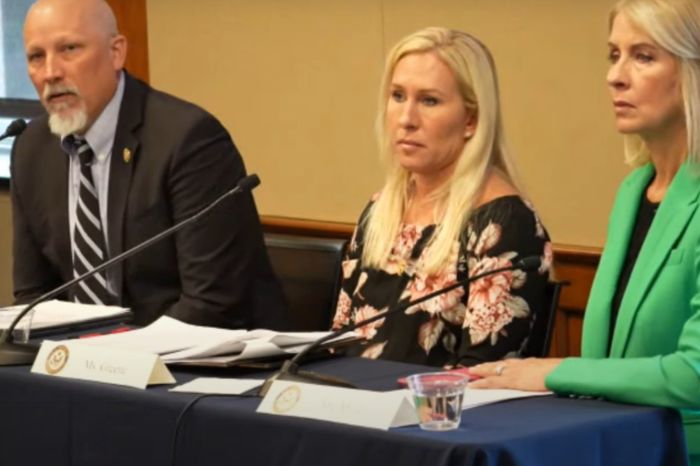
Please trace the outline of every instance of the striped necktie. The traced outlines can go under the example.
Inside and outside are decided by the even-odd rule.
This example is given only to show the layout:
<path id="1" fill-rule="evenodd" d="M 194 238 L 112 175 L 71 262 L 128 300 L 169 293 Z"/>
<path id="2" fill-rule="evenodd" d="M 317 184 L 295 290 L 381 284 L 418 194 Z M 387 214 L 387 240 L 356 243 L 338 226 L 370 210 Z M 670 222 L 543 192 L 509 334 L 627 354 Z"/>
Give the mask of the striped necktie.
<path id="1" fill-rule="evenodd" d="M 75 225 L 73 235 L 73 272 L 76 277 L 85 273 L 104 262 L 107 258 L 105 243 L 96 188 L 93 181 L 91 165 L 95 155 L 86 140 L 69 136 L 68 144 L 72 146 L 79 158 L 81 167 L 79 192 L 76 208 Z M 103 271 L 82 282 L 75 289 L 73 293 L 73 301 L 90 304 L 109 304 L 113 301 L 107 288 L 106 275 Z"/>

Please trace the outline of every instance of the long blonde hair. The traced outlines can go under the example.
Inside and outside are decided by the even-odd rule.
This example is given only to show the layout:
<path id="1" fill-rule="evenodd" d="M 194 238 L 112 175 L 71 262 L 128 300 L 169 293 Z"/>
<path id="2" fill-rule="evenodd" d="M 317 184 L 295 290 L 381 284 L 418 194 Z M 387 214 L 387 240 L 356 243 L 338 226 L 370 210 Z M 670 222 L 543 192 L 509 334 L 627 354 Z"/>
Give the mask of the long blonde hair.
<path id="1" fill-rule="evenodd" d="M 646 32 L 653 40 L 677 59 L 681 70 L 681 85 L 687 135 L 688 161 L 694 165 L 694 172 L 698 171 L 697 164 L 700 160 L 700 8 L 696 0 L 621 0 L 612 9 L 609 16 L 609 29 L 611 30 L 616 16 L 622 12 L 634 24 Z M 637 135 L 625 135 L 625 158 L 627 163 L 633 166 L 641 166 L 650 160 L 649 151 L 641 137 Z"/>
<path id="2" fill-rule="evenodd" d="M 477 112 L 478 122 L 474 135 L 465 145 L 450 179 L 433 195 L 436 202 L 436 211 L 444 213 L 429 244 L 430 252 L 424 264 L 426 273 L 433 274 L 445 267 L 455 244 L 460 238 L 484 185 L 489 169 L 495 167 L 514 187 L 519 188 L 515 168 L 508 151 L 502 125 L 497 78 L 492 58 L 486 47 L 475 38 L 463 32 L 444 28 L 431 27 L 416 32 L 400 40 L 389 53 L 386 62 L 380 91 L 376 131 L 380 146 L 380 153 L 387 167 L 387 175 L 385 185 L 365 220 L 363 261 L 367 266 L 379 268 L 385 266 L 400 229 L 404 211 L 408 201 L 411 174 L 399 164 L 393 154 L 386 126 L 386 109 L 393 72 L 398 62 L 407 55 L 415 53 L 433 52 L 450 68 L 456 80 L 466 108 Z"/>

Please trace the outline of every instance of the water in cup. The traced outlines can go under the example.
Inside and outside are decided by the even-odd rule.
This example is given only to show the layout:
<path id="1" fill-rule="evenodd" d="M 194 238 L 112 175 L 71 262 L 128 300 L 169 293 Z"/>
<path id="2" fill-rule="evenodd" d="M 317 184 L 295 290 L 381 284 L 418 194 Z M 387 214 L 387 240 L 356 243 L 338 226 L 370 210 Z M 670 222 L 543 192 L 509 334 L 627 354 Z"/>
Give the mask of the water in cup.
<path id="1" fill-rule="evenodd" d="M 29 340 L 31 327 L 35 311 L 31 310 L 27 315 L 22 318 L 13 331 L 12 337 L 15 342 L 25 343 Z M 4 330 L 8 328 L 17 315 L 24 309 L 26 305 L 17 305 L 8 307 L 0 308 L 0 329 Z"/>
<path id="2" fill-rule="evenodd" d="M 441 431 L 455 429 L 459 427 L 461 416 L 463 395 L 468 379 L 461 374 L 439 373 L 414 374 L 406 379 L 412 392 L 416 411 L 419 421 L 419 426 L 425 430 Z"/>

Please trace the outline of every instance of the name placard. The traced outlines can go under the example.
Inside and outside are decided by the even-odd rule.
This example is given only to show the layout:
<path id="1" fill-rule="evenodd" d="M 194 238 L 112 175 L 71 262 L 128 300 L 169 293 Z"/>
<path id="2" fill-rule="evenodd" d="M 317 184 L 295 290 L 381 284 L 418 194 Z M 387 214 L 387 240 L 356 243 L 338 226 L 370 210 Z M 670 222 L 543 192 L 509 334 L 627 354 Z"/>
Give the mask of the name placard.
<path id="1" fill-rule="evenodd" d="M 386 430 L 393 427 L 417 424 L 418 420 L 413 407 L 409 399 L 410 395 L 407 390 L 398 390 L 386 392 L 377 392 L 277 380 L 271 386 L 256 412 L 269 414 L 302 417 Z"/>
<path id="2" fill-rule="evenodd" d="M 45 340 L 42 344 L 30 372 L 54 376 L 86 380 L 127 386 L 144 389 L 151 384 L 171 384 L 177 382 L 157 354 L 95 346 L 71 340 L 58 342 Z"/>

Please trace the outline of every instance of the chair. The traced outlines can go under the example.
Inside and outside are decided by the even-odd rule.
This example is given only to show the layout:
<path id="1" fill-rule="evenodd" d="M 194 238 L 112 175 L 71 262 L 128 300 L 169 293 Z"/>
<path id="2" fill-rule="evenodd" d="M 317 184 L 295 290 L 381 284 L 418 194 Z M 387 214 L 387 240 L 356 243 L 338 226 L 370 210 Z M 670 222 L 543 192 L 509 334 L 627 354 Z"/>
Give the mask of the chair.
<path id="1" fill-rule="evenodd" d="M 524 357 L 546 357 L 549 352 L 557 311 L 560 295 L 563 286 L 569 285 L 568 281 L 548 281 L 545 288 L 545 298 L 543 307 L 535 314 L 529 337 L 525 344 L 525 348 L 522 353 Z"/>
<path id="2" fill-rule="evenodd" d="M 265 233 L 264 239 L 273 269 L 281 283 L 290 308 L 289 330 L 300 331 L 328 330 L 331 325 L 340 288 L 341 266 L 347 240 L 312 237 L 307 236 Z"/>

